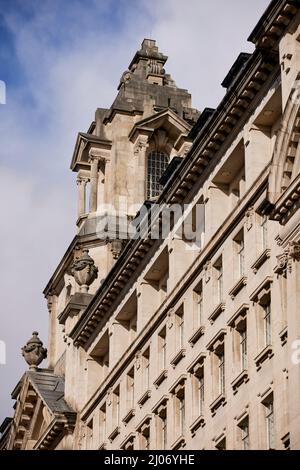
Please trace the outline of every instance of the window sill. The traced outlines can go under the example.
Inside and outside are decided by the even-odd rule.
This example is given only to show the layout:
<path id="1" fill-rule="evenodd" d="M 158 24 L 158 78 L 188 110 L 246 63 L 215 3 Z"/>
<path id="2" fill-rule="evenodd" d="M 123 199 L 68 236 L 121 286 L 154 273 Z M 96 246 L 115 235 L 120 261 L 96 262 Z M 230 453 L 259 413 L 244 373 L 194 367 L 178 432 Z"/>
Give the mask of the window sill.
<path id="1" fill-rule="evenodd" d="M 161 373 L 153 383 L 157 390 L 158 388 L 165 379 L 167 378 L 168 374 L 168 370 L 166 369 L 161 372 Z"/>
<path id="2" fill-rule="evenodd" d="M 203 428 L 205 425 L 205 420 L 203 415 L 200 415 L 193 423 L 190 427 L 190 431 L 192 435 L 193 438 L 197 430 L 201 427 Z"/>
<path id="3" fill-rule="evenodd" d="M 108 437 L 109 441 L 112 442 L 113 442 L 120 433 L 120 428 L 121 427 L 117 426 Z"/>
<path id="4" fill-rule="evenodd" d="M 178 363 L 185 357 L 186 353 L 186 349 L 181 349 L 173 358 L 170 363 L 173 367 L 174 369 Z"/>
<path id="5" fill-rule="evenodd" d="M 264 362 L 268 359 L 271 359 L 273 356 L 274 355 L 272 346 L 270 345 L 269 345 L 263 349 L 259 355 L 255 358 L 255 362 L 257 370 L 260 370 L 262 366 L 263 362 Z"/>
<path id="6" fill-rule="evenodd" d="M 133 407 L 132 410 L 131 408 L 123 419 L 122 421 L 124 424 L 128 424 L 131 419 L 135 416 L 135 410 Z"/>
<path id="7" fill-rule="evenodd" d="M 286 326 L 279 334 L 280 339 L 281 341 L 281 345 L 283 346 L 287 344 L 288 336 L 288 327 Z"/>
<path id="8" fill-rule="evenodd" d="M 262 265 L 269 259 L 271 255 L 271 250 L 269 249 L 267 249 L 263 251 L 263 252 L 252 265 L 251 268 L 253 270 L 254 274 L 256 274 Z"/>
<path id="9" fill-rule="evenodd" d="M 243 370 L 236 378 L 231 384 L 233 391 L 234 394 L 236 394 L 241 386 L 243 384 L 248 382 L 249 380 L 248 370 Z"/>
<path id="10" fill-rule="evenodd" d="M 222 394 L 218 396 L 214 402 L 210 405 L 210 409 L 213 416 L 216 414 L 217 409 L 221 407 L 226 405 L 226 398 L 224 394 Z"/>
<path id="11" fill-rule="evenodd" d="M 140 407 L 141 408 L 151 396 L 151 390 L 147 390 L 141 397 L 138 401 L 138 404 Z"/>
<path id="12" fill-rule="evenodd" d="M 229 294 L 232 300 L 234 300 L 237 295 L 247 284 L 247 278 L 248 277 L 244 276 L 243 277 L 239 279 L 239 280 L 230 291 Z"/>
<path id="13" fill-rule="evenodd" d="M 182 435 L 172 444 L 171 449 L 172 450 L 179 450 L 185 447 L 186 445 L 185 439 L 183 435 Z"/>
<path id="14" fill-rule="evenodd" d="M 198 328 L 190 338 L 188 342 L 190 343 L 192 347 L 195 345 L 200 338 L 200 337 L 204 335 L 205 331 L 205 327 L 203 326 L 202 326 Z"/>
<path id="15" fill-rule="evenodd" d="M 217 306 L 209 317 L 208 319 L 212 325 L 214 322 L 221 314 L 225 309 L 225 304 L 226 303 L 222 302 L 221 303 L 217 305 Z"/>

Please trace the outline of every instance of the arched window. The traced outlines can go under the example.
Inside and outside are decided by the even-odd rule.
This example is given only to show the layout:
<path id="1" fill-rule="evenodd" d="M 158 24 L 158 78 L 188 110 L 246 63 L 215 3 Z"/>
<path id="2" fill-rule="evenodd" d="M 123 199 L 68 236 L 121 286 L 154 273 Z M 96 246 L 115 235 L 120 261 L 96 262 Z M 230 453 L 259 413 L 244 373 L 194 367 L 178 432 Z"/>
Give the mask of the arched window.
<path id="1" fill-rule="evenodd" d="M 152 199 L 158 196 L 162 192 L 162 187 L 159 183 L 160 180 L 169 163 L 169 157 L 166 153 L 156 151 L 152 151 L 148 156 L 147 163 L 147 199 Z"/>

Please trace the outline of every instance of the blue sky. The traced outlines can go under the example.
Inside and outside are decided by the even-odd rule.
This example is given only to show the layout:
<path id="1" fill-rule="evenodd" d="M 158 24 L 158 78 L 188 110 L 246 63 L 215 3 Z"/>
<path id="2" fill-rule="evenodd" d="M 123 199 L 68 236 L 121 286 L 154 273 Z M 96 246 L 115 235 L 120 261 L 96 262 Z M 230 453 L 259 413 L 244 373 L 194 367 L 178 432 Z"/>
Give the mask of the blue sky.
<path id="1" fill-rule="evenodd" d="M 0 340 L 5 341 L 7 348 L 7 366 L 0 365 L 0 421 L 12 412 L 9 395 L 26 368 L 19 350 L 36 329 L 43 339 L 47 343 L 48 314 L 42 291 L 75 232 L 76 208 L 76 189 L 75 176 L 70 172 L 69 167 L 77 132 L 87 130 L 97 107 L 110 106 L 116 93 L 119 80 L 144 37 L 156 38 L 159 48 L 170 57 L 165 67 L 179 85 L 192 93 L 194 106 L 200 109 L 216 106 L 225 92 L 219 85 L 240 51 L 254 50 L 246 40 L 267 5 L 269 0 L 210 0 L 53 0 L 0 0 L 0 79 L 7 83 L 7 104 L 0 106 L 0 195 L 2 220 L 0 235 L 1 256 L 0 279 L 1 308 L 0 313 Z"/>

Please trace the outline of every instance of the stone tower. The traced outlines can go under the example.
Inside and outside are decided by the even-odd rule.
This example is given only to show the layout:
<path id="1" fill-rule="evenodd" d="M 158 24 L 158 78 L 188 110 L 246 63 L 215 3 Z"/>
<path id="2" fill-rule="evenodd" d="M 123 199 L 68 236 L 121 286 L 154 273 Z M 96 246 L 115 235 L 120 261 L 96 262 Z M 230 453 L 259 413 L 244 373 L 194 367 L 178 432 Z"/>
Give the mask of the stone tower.
<path id="1" fill-rule="evenodd" d="M 110 271 L 126 244 L 128 225 L 146 200 L 154 201 L 162 189 L 159 180 L 168 165 L 176 156 L 185 157 L 192 143 L 189 133 L 200 113 L 191 107 L 191 96 L 187 90 L 178 88 L 172 78 L 165 71 L 166 56 L 160 52 L 154 40 L 144 38 L 140 50 L 136 52 L 127 70 L 123 73 L 119 83 L 117 96 L 109 109 L 97 108 L 94 120 L 86 133 L 80 132 L 77 138 L 70 168 L 77 174 L 78 196 L 78 216 L 77 223 L 78 231 L 71 244 L 44 292 L 48 301 L 50 314 L 49 351 L 49 368 L 64 370 L 71 347 L 65 357 L 61 360 L 65 347 L 64 341 L 78 319 L 78 315 L 87 305 Z M 75 362 L 71 353 L 69 367 Z M 68 396 L 68 381 L 66 377 L 66 393 Z"/>

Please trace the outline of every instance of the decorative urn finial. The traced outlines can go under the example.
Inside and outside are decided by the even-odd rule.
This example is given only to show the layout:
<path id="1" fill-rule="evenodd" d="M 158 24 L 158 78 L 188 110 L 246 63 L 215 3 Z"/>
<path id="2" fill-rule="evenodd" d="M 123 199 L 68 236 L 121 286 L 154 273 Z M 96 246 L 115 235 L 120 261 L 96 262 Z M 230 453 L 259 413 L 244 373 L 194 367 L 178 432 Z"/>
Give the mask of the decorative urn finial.
<path id="1" fill-rule="evenodd" d="M 33 332 L 32 337 L 26 344 L 22 349 L 22 354 L 25 360 L 30 367 L 28 367 L 32 370 L 36 370 L 38 366 L 47 356 L 47 349 L 43 347 L 43 343 L 38 336 L 38 332 Z"/>
<path id="2" fill-rule="evenodd" d="M 95 265 L 94 261 L 89 255 L 89 249 L 83 249 L 80 257 L 76 258 L 74 262 L 71 267 L 71 272 L 80 288 L 80 291 L 86 293 L 88 292 L 90 286 L 98 276 L 98 269 Z"/>

